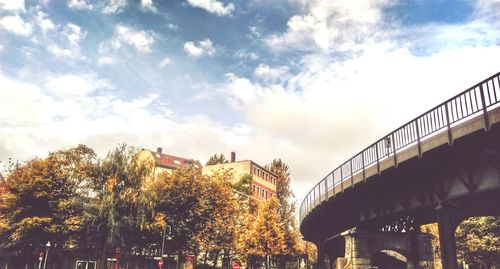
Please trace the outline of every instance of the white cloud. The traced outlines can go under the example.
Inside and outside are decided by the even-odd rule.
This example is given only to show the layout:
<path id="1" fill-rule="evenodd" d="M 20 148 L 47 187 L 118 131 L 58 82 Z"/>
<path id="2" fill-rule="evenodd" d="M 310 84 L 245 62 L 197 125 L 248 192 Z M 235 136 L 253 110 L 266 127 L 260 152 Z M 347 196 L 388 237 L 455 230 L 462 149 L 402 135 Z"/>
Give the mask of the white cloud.
<path id="1" fill-rule="evenodd" d="M 187 0 L 188 4 L 194 7 L 200 8 L 205 10 L 211 13 L 215 14 L 219 16 L 225 16 L 229 15 L 233 12 L 235 8 L 233 3 L 229 3 L 226 5 L 216 0 Z"/>
<path id="2" fill-rule="evenodd" d="M 41 81 L 25 82 L 8 77 L 0 72 L 0 88 L 10 90 L 0 92 L 0 155 L 22 160 L 36 156 L 44 156 L 50 151 L 71 147 L 83 143 L 95 149 L 99 154 L 103 154 L 119 143 L 125 142 L 130 145 L 154 149 L 158 146 L 163 146 L 166 152 L 191 158 L 207 158 L 210 154 L 228 148 L 227 144 L 242 141 L 246 131 L 244 127 L 224 127 L 204 116 L 198 115 L 187 117 L 178 116 L 160 101 L 160 95 L 148 94 L 129 99 L 118 98 L 108 91 L 109 84 L 95 75 L 68 74 L 64 75 L 46 75 Z"/>
<path id="3" fill-rule="evenodd" d="M 366 146 L 415 117 L 498 71 L 498 65 L 492 59 L 500 58 L 500 46 L 492 47 L 466 47 L 451 49 L 427 56 L 415 56 L 406 48 L 398 48 L 388 43 L 374 44 L 357 57 L 343 61 L 320 54 L 306 56 L 300 71 L 289 77 L 284 81 L 277 80 L 275 84 L 263 84 L 244 77 L 228 74 L 226 83 L 221 87 L 227 96 L 227 102 L 244 118 L 246 123 L 253 131 L 245 138 L 249 140 L 236 148 L 251 156 L 283 156 L 292 169 L 293 188 L 300 199 L 309 188 L 330 171 Z M 267 75 L 274 72 L 271 67 L 260 65 L 253 74 Z M 319 156 L 318 158 L 303 158 L 310 155 Z M 260 145 L 253 148 L 248 145 Z M 475 67 L 472 73 L 470 66 Z"/>
<path id="4" fill-rule="evenodd" d="M 25 12 L 25 1 L 23 0 L 0 0 L 0 10 L 5 10 L 17 13 Z"/>
<path id="5" fill-rule="evenodd" d="M 240 50 L 235 53 L 235 57 L 242 59 L 247 59 L 255 61 L 255 60 L 259 59 L 259 55 L 257 53 L 253 52 L 248 52 L 244 50 Z"/>
<path id="6" fill-rule="evenodd" d="M 272 68 L 269 66 L 265 64 L 259 64 L 254 70 L 254 75 L 258 78 L 264 81 L 269 82 L 277 82 L 278 80 L 282 80 L 286 79 L 287 76 L 288 78 L 289 67 L 285 66 L 281 66 L 277 68 Z"/>
<path id="7" fill-rule="evenodd" d="M 81 29 L 82 28 L 77 25 L 72 23 L 68 23 L 65 27 L 63 33 L 64 35 L 72 46 L 78 46 L 80 42 L 84 39 L 87 33 Z"/>
<path id="8" fill-rule="evenodd" d="M 140 5 L 142 9 L 146 11 L 157 12 L 157 8 L 154 5 L 153 0 L 141 0 Z"/>
<path id="9" fill-rule="evenodd" d="M 117 39 L 112 42 L 114 42 L 113 46 L 117 48 L 121 46 L 118 42 L 124 42 L 134 47 L 138 52 L 145 53 L 151 53 L 151 46 L 155 43 L 155 39 L 153 33 L 148 31 L 140 30 L 142 31 L 137 31 L 131 28 L 121 25 L 117 25 L 115 29 L 116 33 L 116 37 Z"/>
<path id="10" fill-rule="evenodd" d="M 48 14 L 42 11 L 38 11 L 36 17 L 35 16 L 36 23 L 43 33 L 47 33 L 47 32 L 52 30 L 55 29 L 55 25 L 51 19 L 49 17 L 48 19 Z"/>
<path id="11" fill-rule="evenodd" d="M 166 57 L 159 63 L 159 68 L 163 68 L 168 65 L 172 63 L 170 62 L 172 62 L 170 58 Z"/>
<path id="12" fill-rule="evenodd" d="M 178 29 L 178 26 L 174 24 L 171 24 L 171 23 L 167 25 L 168 29 L 173 30 L 174 30 L 174 31 Z"/>
<path id="13" fill-rule="evenodd" d="M 13 15 L 15 16 L 6 16 L 1 18 L 0 21 L 0 28 L 2 28 L 8 31 L 18 35 L 27 36 L 31 35 L 33 31 L 33 27 L 30 23 L 26 22 L 18 15 Z"/>
<path id="14" fill-rule="evenodd" d="M 47 46 L 47 50 L 51 53 L 57 57 L 61 58 L 74 59 L 80 59 L 82 60 L 86 58 L 81 52 L 80 42 L 87 36 L 87 32 L 81 29 L 81 27 L 73 23 L 69 23 L 63 27 L 58 33 L 59 40 L 48 39 L 46 40 Z M 59 25 L 58 28 L 62 28 Z"/>
<path id="15" fill-rule="evenodd" d="M 112 57 L 108 56 L 100 56 L 98 59 L 98 64 L 101 65 L 110 65 L 116 63 L 116 59 Z"/>
<path id="16" fill-rule="evenodd" d="M 90 3 L 89 3 L 85 0 L 69 0 L 68 5 L 69 9 L 70 8 L 81 10 L 91 10 L 95 7 Z"/>
<path id="17" fill-rule="evenodd" d="M 62 58 L 72 58 L 76 55 L 74 55 L 72 50 L 67 48 L 63 48 L 58 46 L 54 44 L 50 45 L 48 47 L 49 52 L 50 52 L 56 56 Z"/>
<path id="18" fill-rule="evenodd" d="M 151 31 L 137 30 L 133 28 L 119 24 L 115 28 L 115 32 L 113 37 L 105 41 L 100 44 L 98 49 L 100 56 L 106 56 L 111 52 L 115 50 L 120 49 L 125 43 L 131 46 L 141 53 L 152 53 L 152 46 L 156 41 L 155 37 L 155 33 Z"/>
<path id="19" fill-rule="evenodd" d="M 186 42 L 184 45 L 184 51 L 191 57 L 196 58 L 205 55 L 212 56 L 214 55 L 216 51 L 211 40 L 208 38 L 198 42 L 198 45 L 192 42 Z"/>
<path id="20" fill-rule="evenodd" d="M 370 40 L 377 37 L 378 29 L 380 25 L 382 16 L 382 8 L 393 2 L 390 0 L 378 0 L 372 1 L 366 0 L 353 2 L 348 0 L 331 1 L 327 0 L 315 0 L 305 2 L 306 14 L 293 16 L 287 21 L 288 28 L 286 32 L 281 34 L 273 34 L 265 38 L 268 47 L 274 50 L 297 49 L 307 51 L 313 51 L 319 48 L 326 51 L 333 49 L 340 51 L 349 51 L 356 50 L 359 44 Z"/>
<path id="21" fill-rule="evenodd" d="M 112 14 L 121 12 L 126 5 L 128 4 L 127 0 L 109 0 L 108 4 L 103 8 L 102 12 L 105 14 Z"/>

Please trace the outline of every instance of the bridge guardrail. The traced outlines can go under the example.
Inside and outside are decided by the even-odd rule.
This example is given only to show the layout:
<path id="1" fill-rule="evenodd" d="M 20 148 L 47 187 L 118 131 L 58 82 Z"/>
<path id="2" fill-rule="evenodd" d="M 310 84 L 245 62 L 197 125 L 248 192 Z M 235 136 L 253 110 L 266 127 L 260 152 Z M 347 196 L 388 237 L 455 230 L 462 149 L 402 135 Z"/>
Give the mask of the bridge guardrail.
<path id="1" fill-rule="evenodd" d="M 482 113 L 486 130 L 490 128 L 487 114 L 488 110 L 500 105 L 500 72 L 499 72 L 433 108 L 390 133 L 377 141 L 342 164 L 327 175 L 312 188 L 301 203 L 299 214 L 300 223 L 313 208 L 332 197 L 337 195 L 336 190 L 339 185 L 342 193 L 346 187 L 353 187 L 353 177 L 363 172 L 363 179 L 366 180 L 365 172 L 368 168 L 376 167 L 379 174 L 381 171 L 380 162 L 390 158 L 394 158 L 394 163 L 397 163 L 397 153 L 417 145 L 419 157 L 422 153 L 421 143 L 429 138 L 447 131 L 448 143 L 452 143 L 452 133 L 451 128 L 465 121 Z"/>

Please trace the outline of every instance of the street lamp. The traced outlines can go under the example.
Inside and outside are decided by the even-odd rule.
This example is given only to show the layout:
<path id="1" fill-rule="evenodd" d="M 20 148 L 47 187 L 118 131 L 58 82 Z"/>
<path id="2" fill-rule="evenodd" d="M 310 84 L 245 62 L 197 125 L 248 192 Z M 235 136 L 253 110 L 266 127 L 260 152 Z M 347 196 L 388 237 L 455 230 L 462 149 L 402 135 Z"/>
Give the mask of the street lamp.
<path id="1" fill-rule="evenodd" d="M 162 242 L 161 255 L 161 259 L 159 260 L 163 261 L 163 258 L 165 245 L 165 240 L 169 240 L 168 241 L 172 240 L 171 231 L 171 226 L 169 225 L 165 225 L 163 230 L 162 237 Z M 163 262 L 162 262 L 160 266 L 158 267 L 162 268 L 163 266 Z M 167 227 L 168 229 L 168 235 L 167 232 Z"/>
<path id="2" fill-rule="evenodd" d="M 51 245 L 50 241 L 48 241 L 45 246 L 46 248 L 45 256 L 44 260 L 43 269 L 46 269 L 46 267 L 48 256 L 49 250 L 51 246 Z"/>

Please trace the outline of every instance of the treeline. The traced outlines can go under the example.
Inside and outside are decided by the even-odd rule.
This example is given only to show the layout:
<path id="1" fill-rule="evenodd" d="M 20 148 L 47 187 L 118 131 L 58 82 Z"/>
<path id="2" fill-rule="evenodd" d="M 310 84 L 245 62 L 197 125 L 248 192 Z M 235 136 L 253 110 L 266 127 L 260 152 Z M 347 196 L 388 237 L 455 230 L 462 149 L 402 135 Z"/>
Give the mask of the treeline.
<path id="1" fill-rule="evenodd" d="M 193 169 L 181 169 L 159 175 L 153 179 L 150 169 L 137 160 L 137 151 L 123 144 L 111 151 L 101 160 L 91 148 L 84 145 L 51 153 L 45 158 L 37 158 L 12 167 L 0 180 L 0 257 L 17 256 L 35 262 L 47 242 L 51 243 L 52 255 L 57 256 L 69 252 L 82 252 L 94 257 L 99 257 L 101 266 L 105 265 L 106 258 L 117 252 L 123 257 L 142 255 L 158 256 L 165 236 L 164 231 L 169 231 L 168 238 L 164 245 L 164 254 L 194 254 L 198 264 L 216 267 L 222 255 L 229 255 L 243 263 L 262 263 L 266 258 L 283 261 L 290 257 L 305 253 L 314 254 L 313 248 L 302 241 L 296 226 L 294 214 L 294 204 L 290 202 L 292 195 L 289 184 L 290 178 L 287 165 L 280 160 L 274 161 L 266 167 L 279 176 L 277 197 L 262 203 L 249 198 L 251 192 L 249 175 L 236 183 L 232 182 L 232 175 L 223 171 L 208 177 Z"/>

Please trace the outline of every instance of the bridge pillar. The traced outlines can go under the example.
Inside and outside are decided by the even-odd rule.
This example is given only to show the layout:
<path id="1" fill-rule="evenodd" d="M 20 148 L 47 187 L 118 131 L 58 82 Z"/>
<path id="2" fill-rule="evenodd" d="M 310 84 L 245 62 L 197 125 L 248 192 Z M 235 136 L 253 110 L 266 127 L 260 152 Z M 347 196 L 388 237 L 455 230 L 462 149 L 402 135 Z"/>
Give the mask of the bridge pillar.
<path id="1" fill-rule="evenodd" d="M 342 234 L 345 239 L 345 258 L 342 263 L 345 264 L 343 268 L 350 269 L 372 269 L 371 258 L 371 254 L 370 233 L 363 231 L 349 231 Z"/>
<path id="2" fill-rule="evenodd" d="M 374 255 L 382 251 L 390 251 L 398 253 L 402 259 L 406 259 L 406 269 L 430 269 L 434 268 L 434 261 L 432 245 L 432 236 L 428 234 L 418 232 L 413 232 L 401 234 L 392 233 L 374 232 L 358 231 L 349 231 L 342 234 L 345 239 L 345 257 L 337 259 L 337 269 L 343 268 L 346 269 L 372 269 L 373 265 L 372 263 Z"/>
<path id="3" fill-rule="evenodd" d="M 317 253 L 318 258 L 317 256 L 318 269 L 329 269 L 325 257 L 326 259 L 326 255 L 324 246 L 320 243 L 318 243 L 317 245 L 316 243 Z"/>
<path id="4" fill-rule="evenodd" d="M 454 219 L 455 219 L 451 211 L 440 205 L 437 209 L 437 214 L 439 234 L 440 247 L 442 263 L 442 269 L 458 269 L 457 262 L 455 230 L 457 226 Z"/>

